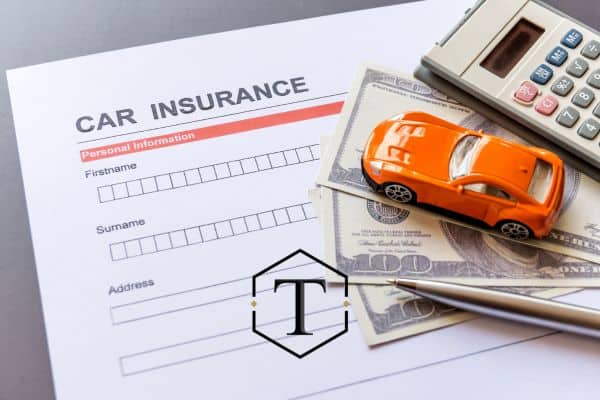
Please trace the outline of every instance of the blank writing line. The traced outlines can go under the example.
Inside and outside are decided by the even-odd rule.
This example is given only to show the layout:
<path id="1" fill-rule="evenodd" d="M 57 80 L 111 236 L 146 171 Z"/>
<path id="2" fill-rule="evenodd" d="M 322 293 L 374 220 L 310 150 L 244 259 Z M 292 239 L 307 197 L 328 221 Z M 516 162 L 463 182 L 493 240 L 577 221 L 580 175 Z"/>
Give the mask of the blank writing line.
<path id="1" fill-rule="evenodd" d="M 342 389 L 374 381 L 388 378 L 438 365 L 444 364 L 482 354 L 495 351 L 515 345 L 533 341 L 561 333 L 558 331 L 551 331 L 539 335 L 495 346 L 488 348 L 433 362 L 414 367 L 409 368 L 371 377 L 356 381 L 328 388 L 318 391 L 301 395 L 294 397 L 288 399 L 290 400 L 297 400 L 312 397 Z"/>
<path id="2" fill-rule="evenodd" d="M 121 372 L 123 376 L 129 376 L 177 365 L 183 364 L 188 362 L 200 360 L 212 357 L 226 354 L 250 348 L 268 343 L 267 341 L 262 340 L 257 342 L 220 351 L 189 358 L 144 369 L 131 372 L 124 372 L 123 363 L 125 359 L 161 350 L 210 339 L 218 337 L 250 330 L 250 328 L 243 328 L 232 331 L 214 335 L 181 343 L 152 350 L 129 355 L 120 357 L 119 361 L 121 368 Z M 337 323 L 317 328 L 311 330 L 314 332 L 325 330 L 345 325 L 344 323 Z M 305 314 L 308 315 L 315 314 L 341 308 L 341 305 L 332 307 Z M 264 326 L 296 318 L 292 317 L 266 323 L 258 326 Z M 286 340 L 294 337 L 286 335 L 275 339 L 278 340 Z M 350 324 L 358 321 L 355 319 L 347 322 Z"/>

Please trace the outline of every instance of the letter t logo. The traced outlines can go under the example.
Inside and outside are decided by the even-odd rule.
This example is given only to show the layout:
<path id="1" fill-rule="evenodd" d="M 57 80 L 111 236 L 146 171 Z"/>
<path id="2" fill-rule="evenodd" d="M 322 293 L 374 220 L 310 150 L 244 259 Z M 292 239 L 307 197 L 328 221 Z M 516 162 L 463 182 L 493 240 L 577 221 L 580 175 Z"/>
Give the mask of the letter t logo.
<path id="1" fill-rule="evenodd" d="M 313 333 L 305 331 L 305 316 L 304 312 L 305 308 L 304 297 L 305 292 L 304 289 L 304 285 L 311 283 L 320 285 L 325 293 L 326 291 L 325 279 L 276 279 L 274 282 L 274 292 L 277 292 L 277 288 L 282 284 L 289 283 L 295 283 L 295 331 L 286 334 L 291 335 L 312 335 Z"/>

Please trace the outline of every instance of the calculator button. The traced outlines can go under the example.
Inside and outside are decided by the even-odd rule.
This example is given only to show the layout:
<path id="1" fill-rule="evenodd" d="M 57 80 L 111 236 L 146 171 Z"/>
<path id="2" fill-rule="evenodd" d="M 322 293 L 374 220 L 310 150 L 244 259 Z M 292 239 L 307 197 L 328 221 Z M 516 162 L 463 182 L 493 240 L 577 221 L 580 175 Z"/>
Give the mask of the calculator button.
<path id="1" fill-rule="evenodd" d="M 567 107 L 561 111 L 558 115 L 556 121 L 561 125 L 567 127 L 571 127 L 576 123 L 580 116 L 579 112 L 572 107 Z"/>
<path id="2" fill-rule="evenodd" d="M 558 102 L 557 98 L 551 95 L 544 95 L 536 105 L 535 108 L 536 111 L 543 115 L 549 116 L 555 111 L 558 106 Z"/>
<path id="3" fill-rule="evenodd" d="M 600 132 L 600 122 L 591 118 L 582 123 L 577 132 L 581 136 L 591 140 L 595 138 Z"/>
<path id="4" fill-rule="evenodd" d="M 565 96 L 570 93 L 574 86 L 574 81 L 569 78 L 565 76 L 563 76 L 552 85 L 551 90 L 556 94 L 560 96 Z"/>
<path id="5" fill-rule="evenodd" d="M 593 113 L 596 117 L 600 118 L 600 102 L 595 108 L 593 111 Z"/>
<path id="6" fill-rule="evenodd" d="M 530 77 L 531 80 L 539 84 L 544 85 L 552 78 L 553 74 L 553 70 L 548 66 L 544 64 L 540 64 Z"/>
<path id="7" fill-rule="evenodd" d="M 547 55 L 546 60 L 549 63 L 556 66 L 560 66 L 565 62 L 568 57 L 568 55 L 567 51 L 563 48 L 559 46 L 556 46 L 552 51 L 552 52 Z"/>
<path id="8" fill-rule="evenodd" d="M 591 59 L 597 59 L 600 54 L 600 42 L 599 42 L 595 40 L 592 40 L 586 44 L 580 53 L 584 56 Z"/>
<path id="9" fill-rule="evenodd" d="M 580 32 L 575 29 L 572 29 L 567 32 L 567 34 L 562 38 L 561 43 L 564 45 L 570 48 L 576 48 L 581 42 L 583 38 L 583 36 Z"/>
<path id="10" fill-rule="evenodd" d="M 594 88 L 599 89 L 600 89 L 600 69 L 597 69 L 591 74 L 587 80 L 587 83 Z"/>
<path id="11" fill-rule="evenodd" d="M 538 94 L 539 90 L 535 84 L 529 81 L 524 81 L 519 88 L 515 91 L 513 95 L 513 99 L 520 103 L 527 105 L 530 105 Z"/>
<path id="12" fill-rule="evenodd" d="M 587 70 L 588 70 L 589 66 L 588 62 L 581 58 L 577 58 L 571 62 L 567 68 L 567 73 L 578 78 L 584 75 Z"/>
<path id="13" fill-rule="evenodd" d="M 588 88 L 580 88 L 575 94 L 572 99 L 572 103 L 578 106 L 583 108 L 587 108 L 593 101 L 595 96 L 592 90 Z"/>

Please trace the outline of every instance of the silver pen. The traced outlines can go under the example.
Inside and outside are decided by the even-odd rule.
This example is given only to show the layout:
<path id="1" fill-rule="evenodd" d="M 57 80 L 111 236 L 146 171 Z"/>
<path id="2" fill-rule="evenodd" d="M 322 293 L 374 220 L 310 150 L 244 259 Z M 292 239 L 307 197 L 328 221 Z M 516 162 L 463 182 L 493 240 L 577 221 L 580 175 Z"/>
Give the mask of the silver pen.
<path id="1" fill-rule="evenodd" d="M 600 338 L 600 310 L 571 305 L 564 303 L 490 289 L 459 284 L 407 278 L 387 280 L 397 287 L 417 295 L 470 312 L 506 319 L 572 333 Z"/>

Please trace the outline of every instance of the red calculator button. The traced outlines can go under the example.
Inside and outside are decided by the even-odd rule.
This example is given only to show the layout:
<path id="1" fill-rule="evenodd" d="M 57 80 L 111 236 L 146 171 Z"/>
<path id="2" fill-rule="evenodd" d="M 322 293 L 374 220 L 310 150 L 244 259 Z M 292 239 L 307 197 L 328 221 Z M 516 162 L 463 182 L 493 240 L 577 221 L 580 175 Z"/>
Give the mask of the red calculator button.
<path id="1" fill-rule="evenodd" d="M 551 95 L 544 95 L 540 100 L 535 106 L 535 110 L 541 114 L 548 116 L 552 114 L 556 110 L 558 106 L 558 102 L 557 98 Z"/>
<path id="2" fill-rule="evenodd" d="M 514 92 L 513 97 L 517 102 L 527 105 L 530 105 L 539 93 L 539 90 L 535 84 L 529 81 L 524 81 L 518 89 Z"/>

